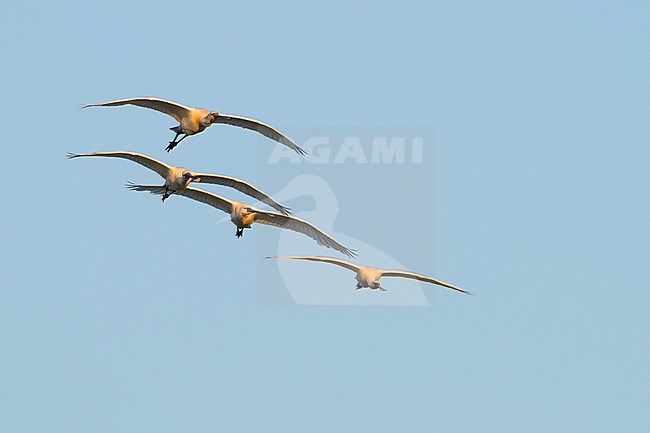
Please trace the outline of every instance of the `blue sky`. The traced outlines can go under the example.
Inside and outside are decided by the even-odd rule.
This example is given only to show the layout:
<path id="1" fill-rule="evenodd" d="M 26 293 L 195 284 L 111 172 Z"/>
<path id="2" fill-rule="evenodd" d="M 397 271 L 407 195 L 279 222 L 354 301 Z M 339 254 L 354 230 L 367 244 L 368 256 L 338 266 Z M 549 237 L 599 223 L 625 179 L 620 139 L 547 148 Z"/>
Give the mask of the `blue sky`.
<path id="1" fill-rule="evenodd" d="M 0 270 L 0 432 L 145 431 L 572 432 L 648 431 L 650 237 L 650 59 L 647 55 L 649 7 L 640 1 L 616 7 L 608 2 L 520 2 L 324 3 L 317 4 L 193 2 L 191 10 L 176 2 L 115 2 L 98 5 L 86 2 L 14 2 L 3 7 L 0 49 L 2 54 L 3 177 Z M 277 277 L 277 263 L 261 259 L 276 252 L 277 232 L 258 226 L 237 241 L 231 223 L 215 224 L 224 214 L 176 196 L 162 205 L 159 199 L 125 190 L 124 181 L 160 182 L 154 173 L 123 160 L 65 160 L 66 151 L 135 150 L 177 165 L 242 177 L 273 193 L 297 175 L 313 175 L 326 180 L 337 198 L 338 212 L 331 230 L 383 252 L 405 266 L 452 282 L 477 293 L 470 297 L 423 285 L 429 307 L 298 306 Z M 267 164 L 274 144 L 247 131 L 219 126 L 184 141 L 169 155 L 164 152 L 174 120 L 136 107 L 80 110 L 82 104 L 143 94 L 262 119 L 296 137 L 399 134 L 409 137 L 428 130 L 422 164 Z M 354 275 L 325 265 L 304 264 L 305 287 L 327 280 L 354 289 Z M 286 203 L 298 213 L 319 209 L 315 198 L 289 197 Z M 392 294 L 408 287 L 394 279 L 383 281 Z M 363 299 L 382 294 L 360 290 Z"/>

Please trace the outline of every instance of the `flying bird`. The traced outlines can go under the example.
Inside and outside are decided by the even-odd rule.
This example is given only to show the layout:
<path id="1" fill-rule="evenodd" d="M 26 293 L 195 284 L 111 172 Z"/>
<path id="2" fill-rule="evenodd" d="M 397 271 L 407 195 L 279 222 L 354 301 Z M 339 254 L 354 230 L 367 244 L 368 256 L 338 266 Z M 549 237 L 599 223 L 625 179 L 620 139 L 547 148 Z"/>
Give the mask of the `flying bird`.
<path id="1" fill-rule="evenodd" d="M 299 218 L 274 212 L 257 209 L 247 204 L 227 199 L 216 194 L 192 187 L 187 187 L 175 193 L 209 205 L 230 214 L 231 220 L 237 227 L 236 237 L 242 237 L 244 229 L 250 228 L 254 222 L 286 229 L 306 235 L 316 241 L 319 245 L 334 249 L 350 257 L 356 256 L 356 252 L 342 245 L 330 236 L 311 224 Z M 145 185 L 127 184 L 128 188 L 135 191 L 150 192 L 151 194 L 162 195 L 163 191 L 162 187 L 154 185 Z"/>
<path id="2" fill-rule="evenodd" d="M 331 263 L 348 269 L 357 273 L 356 277 L 357 283 L 356 289 L 367 288 L 375 290 L 387 291 L 380 284 L 380 277 L 401 277 L 431 283 L 470 295 L 471 293 L 445 282 L 418 273 L 402 270 L 388 270 L 367 266 L 358 265 L 345 260 L 331 257 L 317 256 L 276 256 L 268 258 L 306 260 L 310 261 Z"/>
<path id="3" fill-rule="evenodd" d="M 165 179 L 165 184 L 159 187 L 162 192 L 162 200 L 164 201 L 171 195 L 185 188 L 192 182 L 207 183 L 221 185 L 233 188 L 268 205 L 284 215 L 288 215 L 290 210 L 289 208 L 283 206 L 261 191 L 254 186 L 242 180 L 232 177 L 215 174 L 194 172 L 181 167 L 171 166 L 146 155 L 134 152 L 122 151 L 110 151 L 106 152 L 96 152 L 84 154 L 67 153 L 69 159 L 81 157 L 108 157 L 121 158 L 133 161 L 156 172 Z"/>
<path id="4" fill-rule="evenodd" d="M 202 132 L 213 123 L 223 123 L 255 131 L 275 141 L 287 146 L 302 155 L 306 154 L 305 150 L 301 148 L 285 135 L 276 129 L 258 120 L 231 114 L 222 114 L 216 111 L 211 111 L 203 108 L 187 107 L 178 103 L 154 97 L 135 97 L 108 101 L 100 103 L 85 105 L 81 108 L 130 105 L 134 105 L 155 110 L 167 114 L 180 123 L 178 126 L 170 128 L 176 135 L 166 148 L 167 153 L 188 136 Z"/>

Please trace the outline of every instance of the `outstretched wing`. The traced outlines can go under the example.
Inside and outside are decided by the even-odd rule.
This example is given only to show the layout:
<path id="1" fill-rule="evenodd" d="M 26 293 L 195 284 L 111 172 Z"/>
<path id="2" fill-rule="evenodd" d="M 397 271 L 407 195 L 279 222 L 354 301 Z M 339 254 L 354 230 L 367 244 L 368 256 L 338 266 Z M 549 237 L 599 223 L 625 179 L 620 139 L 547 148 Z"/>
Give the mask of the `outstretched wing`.
<path id="1" fill-rule="evenodd" d="M 164 185 L 147 185 L 135 184 L 129 181 L 125 186 L 129 189 L 135 191 L 144 192 L 148 192 L 154 195 L 164 195 L 166 192 Z"/>
<path id="2" fill-rule="evenodd" d="M 294 231 L 308 236 L 315 240 L 319 245 L 334 249 L 350 257 L 356 256 L 356 252 L 342 245 L 330 236 L 326 234 L 316 227 L 305 221 L 296 217 L 283 215 L 278 213 L 262 211 L 255 209 L 255 222 L 278 227 Z"/>
<path id="3" fill-rule="evenodd" d="M 230 114 L 219 114 L 213 122 L 227 124 L 255 131 L 292 149 L 302 155 L 308 154 L 305 150 L 301 148 L 286 136 L 276 129 L 258 120 L 241 116 Z"/>
<path id="4" fill-rule="evenodd" d="M 288 215 L 290 210 L 290 209 L 274 201 L 271 197 L 245 181 L 232 177 L 214 174 L 202 173 L 193 173 L 194 178 L 193 181 L 195 182 L 221 185 L 231 187 L 268 205 L 284 215 Z"/>
<path id="5" fill-rule="evenodd" d="M 305 260 L 309 261 L 322 262 L 334 264 L 345 268 L 358 273 L 360 266 L 345 260 L 332 257 L 320 256 L 273 256 L 266 258 L 287 259 Z"/>
<path id="6" fill-rule="evenodd" d="M 204 190 L 188 187 L 174 191 L 174 195 L 181 195 L 209 205 L 230 214 L 232 210 L 232 202 L 222 197 Z M 156 195 L 165 195 L 165 190 L 164 186 L 150 185 L 141 185 L 130 183 L 126 184 L 127 188 L 136 191 L 149 192 Z"/>
<path id="7" fill-rule="evenodd" d="M 414 279 L 420 281 L 434 284 L 455 290 L 466 294 L 471 295 L 471 293 L 448 283 L 429 277 L 425 275 L 413 272 L 400 270 L 384 270 L 382 273 L 382 277 L 401 277 L 410 279 Z"/>
<path id="8" fill-rule="evenodd" d="M 190 187 L 186 187 L 186 188 L 176 191 L 175 194 L 181 195 L 192 199 L 211 206 L 229 214 L 232 212 L 233 207 L 233 203 L 229 200 L 218 195 L 204 190 Z"/>
<path id="9" fill-rule="evenodd" d="M 80 154 L 68 153 L 67 156 L 70 159 L 80 157 L 91 157 L 95 156 L 106 157 L 111 157 L 127 159 L 135 162 L 158 173 L 161 177 L 166 178 L 169 172 L 170 166 L 146 155 L 134 152 L 120 151 L 108 151 L 104 152 L 95 152 L 84 154 Z"/>
<path id="10" fill-rule="evenodd" d="M 183 117 L 187 116 L 191 109 L 178 103 L 154 97 L 138 97 L 134 98 L 128 98 L 108 101 L 100 103 L 84 105 L 82 108 L 102 106 L 111 106 L 134 105 L 155 110 L 169 115 L 179 122 L 180 122 Z"/>

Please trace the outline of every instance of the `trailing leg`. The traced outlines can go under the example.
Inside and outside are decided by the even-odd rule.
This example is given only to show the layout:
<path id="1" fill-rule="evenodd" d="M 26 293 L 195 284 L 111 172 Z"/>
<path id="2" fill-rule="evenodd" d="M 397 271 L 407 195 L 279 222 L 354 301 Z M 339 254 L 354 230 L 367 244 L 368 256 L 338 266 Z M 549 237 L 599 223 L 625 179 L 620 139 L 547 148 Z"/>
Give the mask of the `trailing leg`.
<path id="1" fill-rule="evenodd" d="M 166 149 L 167 152 L 169 152 L 179 144 L 183 139 L 187 137 L 187 134 L 182 132 L 180 125 L 179 126 L 171 128 L 170 129 L 175 132 L 175 136 L 173 140 L 169 142 L 169 144 Z M 178 137 L 182 134 L 183 134 L 183 138 L 182 136 L 181 139 L 177 141 Z"/>
<path id="2" fill-rule="evenodd" d="M 167 187 L 165 187 L 165 192 L 162 196 L 162 200 L 163 202 L 173 194 L 173 190 L 172 192 L 169 191 Z"/>

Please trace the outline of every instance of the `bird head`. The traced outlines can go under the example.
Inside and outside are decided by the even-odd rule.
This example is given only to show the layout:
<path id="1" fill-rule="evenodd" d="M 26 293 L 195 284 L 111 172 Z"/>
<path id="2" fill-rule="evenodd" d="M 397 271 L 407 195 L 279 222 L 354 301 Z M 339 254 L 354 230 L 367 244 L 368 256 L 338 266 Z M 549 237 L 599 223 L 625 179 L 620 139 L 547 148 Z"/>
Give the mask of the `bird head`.
<path id="1" fill-rule="evenodd" d="M 210 124 L 215 122 L 216 120 L 220 115 L 217 111 L 211 111 L 205 118 Z"/>

